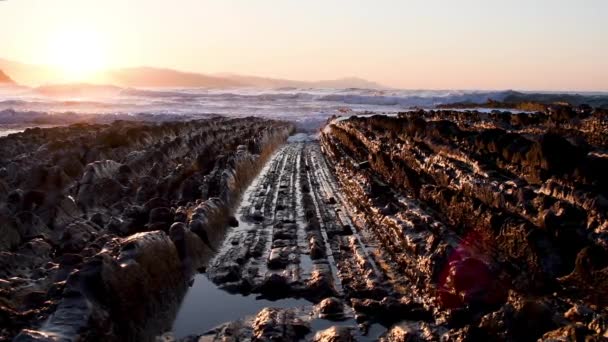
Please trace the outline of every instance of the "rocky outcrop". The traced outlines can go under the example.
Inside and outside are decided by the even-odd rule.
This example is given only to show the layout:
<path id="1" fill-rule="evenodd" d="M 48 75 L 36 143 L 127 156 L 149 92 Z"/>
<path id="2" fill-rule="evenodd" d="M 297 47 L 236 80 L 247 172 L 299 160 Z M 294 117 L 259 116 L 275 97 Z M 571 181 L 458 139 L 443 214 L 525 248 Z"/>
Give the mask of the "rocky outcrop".
<path id="1" fill-rule="evenodd" d="M 10 85 L 16 83 L 7 75 L 1 69 L 0 71 L 0 85 Z"/>
<path id="2" fill-rule="evenodd" d="M 16 340 L 149 340 L 169 330 L 193 272 L 204 269 L 210 281 L 230 293 L 284 302 L 289 307 L 257 309 L 209 331 L 197 331 L 180 341 L 269 340 L 499 341 L 598 339 L 606 337 L 607 201 L 604 115 L 601 111 L 561 106 L 540 114 L 525 114 L 436 111 L 332 120 L 323 130 L 320 139 L 293 139 L 272 156 L 246 192 L 235 218 L 232 212 L 243 190 L 290 131 L 289 124 L 248 118 L 157 124 L 119 122 L 112 125 L 79 125 L 43 130 L 29 130 L 0 141 L 0 215 L 0 316 L 3 338 L 17 335 Z M 170 332 L 163 339 L 176 340 Z"/>
<path id="3" fill-rule="evenodd" d="M 215 118 L 207 120 L 153 124 L 130 122 L 116 122 L 110 125 L 83 124 L 47 129 L 32 129 L 0 139 L 0 189 L 7 189 L 0 194 L 0 321 L 2 339 L 20 334 L 15 340 L 148 340 L 168 329 L 184 294 L 192 272 L 206 263 L 245 187 L 277 146 L 284 141 L 292 129 L 289 124 L 252 118 L 235 119 Z"/>
<path id="4" fill-rule="evenodd" d="M 608 195 L 604 174 L 608 173 L 608 158 L 605 151 L 606 120 L 602 111 L 554 105 L 546 113 L 512 114 L 507 112 L 437 111 L 404 113 L 398 117 L 378 116 L 333 120 L 322 130 L 322 147 L 351 203 L 360 211 L 361 224 L 371 229 L 406 277 L 407 284 L 441 325 L 407 325 L 393 329 L 390 334 L 399 340 L 442 336 L 491 340 L 536 340 L 553 329 L 564 329 L 566 322 L 563 317 L 572 304 L 589 306 L 593 317 L 605 317 L 605 301 L 593 293 L 606 293 L 606 251 Z M 587 328 L 575 331 L 593 334 L 587 323 L 574 320 Z M 553 334 L 571 334 L 562 330 L 556 330 Z"/>
<path id="5" fill-rule="evenodd" d="M 405 319 L 428 321 L 434 316 L 403 282 L 402 271 L 380 247 L 380 237 L 372 235 L 368 227 L 355 224 L 361 222 L 355 207 L 349 204 L 345 195 L 335 181 L 316 139 L 291 141 L 279 150 L 249 188 L 239 211 L 239 227 L 229 232 L 217 255 L 206 269 L 206 274 L 213 283 L 231 293 L 253 296 L 274 300 L 303 298 L 316 305 L 307 316 L 315 319 L 305 340 L 334 340 L 349 339 L 367 341 L 375 341 L 384 331 L 380 324 L 388 326 Z M 250 329 L 250 322 L 243 325 L 227 325 L 213 333 L 213 340 L 223 340 L 231 330 L 239 338 L 248 339 L 235 332 Z M 298 300 L 290 310 L 301 310 L 303 300 Z M 270 331 L 288 331 L 275 326 Z M 340 327 L 323 331 L 334 325 Z"/>

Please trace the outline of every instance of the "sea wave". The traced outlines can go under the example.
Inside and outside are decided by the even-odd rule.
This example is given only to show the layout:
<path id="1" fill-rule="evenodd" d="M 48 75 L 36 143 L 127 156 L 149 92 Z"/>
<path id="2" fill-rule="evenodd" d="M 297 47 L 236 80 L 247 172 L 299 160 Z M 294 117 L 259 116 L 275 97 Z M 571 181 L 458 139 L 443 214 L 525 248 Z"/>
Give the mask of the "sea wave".
<path id="1" fill-rule="evenodd" d="M 59 97 L 63 96 L 76 97 L 92 97 L 115 96 L 123 89 L 117 86 L 86 84 L 59 84 L 57 85 L 45 85 L 33 89 L 34 92 L 42 95 Z"/>
<path id="2" fill-rule="evenodd" d="M 186 97 L 193 96 L 187 92 L 176 90 L 153 90 L 145 89 L 128 88 L 121 90 L 120 95 L 127 96 L 147 97 L 154 98 L 167 98 Z"/>
<path id="3" fill-rule="evenodd" d="M 174 90 L 165 90 L 161 91 L 157 90 L 137 89 L 128 88 L 122 91 L 120 95 L 127 96 L 133 96 L 143 98 L 158 98 L 175 99 L 195 101 L 196 100 L 224 100 L 247 101 L 270 101 L 293 100 L 314 100 L 318 95 L 304 92 L 280 91 L 275 91 L 269 92 L 259 91 L 250 93 L 237 90 L 231 92 L 223 91 L 212 91 L 205 89 L 197 89 L 194 91 L 190 89 Z"/>
<path id="4" fill-rule="evenodd" d="M 218 89 L 200 88 L 126 88 L 95 86 L 86 86 L 82 89 L 75 85 L 32 89 L 18 94 L 7 94 L 0 96 L 0 110 L 13 108 L 21 110 L 29 110 L 54 112 L 71 111 L 81 113 L 112 113 L 191 114 L 210 113 L 228 115 L 256 115 L 274 117 L 293 117 L 316 116 L 326 117 L 331 115 L 354 111 L 363 112 L 396 112 L 417 107 L 431 108 L 438 105 L 461 102 L 483 103 L 489 98 L 500 100 L 507 96 L 508 91 L 488 92 L 484 91 L 436 90 L 385 90 L 358 88 L 338 89 L 316 88 L 298 88 L 294 87 L 275 89 L 239 88 Z"/>
<path id="5" fill-rule="evenodd" d="M 446 104 L 460 102 L 465 102 L 482 103 L 490 98 L 496 100 L 501 100 L 505 98 L 508 92 L 482 92 L 460 93 L 435 93 L 424 96 L 418 94 L 390 95 L 370 95 L 348 94 L 332 94 L 321 97 L 318 101 L 323 101 L 338 102 L 346 104 L 369 105 L 414 107 L 427 106 L 434 106 L 442 104 Z"/>
<path id="6" fill-rule="evenodd" d="M 374 89 L 351 88 L 347 89 L 322 89 L 284 88 L 268 90 L 236 89 L 228 91 L 201 89 L 159 90 L 135 89 L 130 88 L 122 91 L 120 95 L 154 99 L 173 99 L 190 102 L 201 101 L 229 101 L 248 102 L 253 104 L 257 102 L 290 101 L 334 102 L 349 105 L 394 106 L 406 107 L 423 106 L 433 106 L 441 104 L 460 102 L 469 102 L 482 103 L 488 99 L 501 100 L 507 95 L 507 91 L 486 92 L 446 91 L 413 90 L 399 91 L 386 91 Z"/>

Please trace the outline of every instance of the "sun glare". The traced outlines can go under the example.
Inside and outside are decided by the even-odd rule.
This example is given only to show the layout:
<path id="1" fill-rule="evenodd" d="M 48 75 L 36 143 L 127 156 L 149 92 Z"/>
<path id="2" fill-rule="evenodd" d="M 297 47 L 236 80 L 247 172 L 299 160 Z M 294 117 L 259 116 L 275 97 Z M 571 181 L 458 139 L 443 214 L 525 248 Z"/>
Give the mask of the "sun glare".
<path id="1" fill-rule="evenodd" d="M 66 81 L 83 81 L 90 80 L 98 72 L 105 67 L 104 43 L 100 36 L 96 32 L 76 29 L 65 30 L 54 33 L 49 40 L 50 59 L 52 64 L 58 68 Z"/>

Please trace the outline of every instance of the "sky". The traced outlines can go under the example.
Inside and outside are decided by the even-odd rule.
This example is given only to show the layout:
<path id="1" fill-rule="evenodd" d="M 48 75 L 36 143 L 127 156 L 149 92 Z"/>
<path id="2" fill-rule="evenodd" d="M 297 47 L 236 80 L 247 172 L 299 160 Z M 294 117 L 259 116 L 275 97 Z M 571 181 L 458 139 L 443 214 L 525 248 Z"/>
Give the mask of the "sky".
<path id="1" fill-rule="evenodd" d="M 57 65 L 68 72 L 84 74 L 96 69 L 138 66 L 152 66 L 212 74 L 224 72 L 305 80 L 314 80 L 356 76 L 394 87 L 410 89 L 491 89 L 608 91 L 608 0 L 444 0 L 173 0 L 1 0 L 0 5 L 0 57 L 29 63 Z"/>

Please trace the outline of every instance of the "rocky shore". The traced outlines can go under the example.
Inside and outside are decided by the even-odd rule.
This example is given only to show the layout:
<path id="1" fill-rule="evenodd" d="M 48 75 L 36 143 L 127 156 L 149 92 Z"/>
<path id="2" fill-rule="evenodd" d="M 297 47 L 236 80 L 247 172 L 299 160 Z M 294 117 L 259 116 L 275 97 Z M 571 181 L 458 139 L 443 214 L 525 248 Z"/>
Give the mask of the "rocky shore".
<path id="1" fill-rule="evenodd" d="M 181 122 L 147 123 L 117 121 L 111 124 L 82 124 L 46 129 L 35 128 L 0 139 L 0 339 L 28 340 L 149 340 L 169 329 L 191 276 L 213 253 L 209 243 L 218 228 L 226 225 L 242 191 L 272 153 L 294 129 L 288 123 L 252 118 L 235 119 L 213 118 L 206 120 Z"/>
<path id="2" fill-rule="evenodd" d="M 253 184 L 240 208 L 239 226 L 229 231 L 225 241 L 205 271 L 208 278 L 220 288 L 237 296 L 245 296 L 279 301 L 250 316 L 239 318 L 239 313 L 235 312 L 234 319 L 209 331 L 183 338 L 178 341 L 223 341 L 227 340 L 264 341 L 375 341 L 386 333 L 386 328 L 404 319 L 428 321 L 433 315 L 406 292 L 400 279 L 401 273 L 395 269 L 389 270 L 382 267 L 391 261 L 390 256 L 384 252 L 377 235 L 353 220 L 360 220 L 354 207 L 335 179 L 317 141 L 313 139 L 291 140 L 278 151 Z M 285 299 L 293 299 L 288 305 L 277 304 Z M 166 336 L 167 340 L 174 341 L 174 336 Z M 203 298 L 199 305 L 207 305 Z"/>
<path id="3" fill-rule="evenodd" d="M 608 289 L 608 228 L 606 217 L 608 206 L 608 159 L 606 142 L 608 118 L 605 112 L 584 107 L 557 106 L 547 112 L 531 114 L 513 114 L 506 112 L 482 113 L 474 111 L 421 111 L 393 117 L 379 116 L 334 120 L 322 131 L 322 147 L 349 201 L 357 210 L 361 226 L 374 232 L 390 262 L 381 266 L 387 274 L 395 274 L 401 293 L 406 294 L 429 315 L 425 320 L 406 320 L 392 327 L 384 338 L 393 341 L 433 340 L 462 341 L 544 341 L 605 340 L 608 336 L 606 297 Z M 385 306 L 374 315 L 387 315 Z"/>
<path id="4" fill-rule="evenodd" d="M 289 123 L 250 118 L 156 123 L 121 122 L 35 129 L 0 139 L 0 335 L 2 339 L 58 341 L 356 341 L 602 341 L 608 338 L 607 294 L 608 290 L 608 184 L 604 175 L 608 174 L 608 117 L 605 112 L 587 107 L 552 106 L 549 110 L 536 113 L 457 111 L 446 110 L 409 112 L 394 116 L 373 116 L 330 119 L 317 138 L 301 134 L 287 138 L 294 129 Z M 172 327 L 181 307 L 223 305 L 210 297 L 186 297 L 201 276 L 216 292 L 248 307 L 220 326 L 208 325 L 205 316 L 185 315 L 187 329 L 174 334 Z"/>

